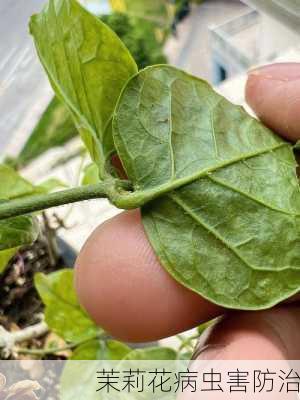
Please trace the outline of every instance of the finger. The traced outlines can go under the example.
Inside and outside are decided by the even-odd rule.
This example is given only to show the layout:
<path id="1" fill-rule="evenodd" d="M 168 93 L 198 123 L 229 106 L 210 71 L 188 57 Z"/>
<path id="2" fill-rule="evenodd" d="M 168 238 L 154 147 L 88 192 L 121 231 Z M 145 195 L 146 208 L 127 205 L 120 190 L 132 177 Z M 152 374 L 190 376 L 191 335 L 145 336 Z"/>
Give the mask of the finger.
<path id="1" fill-rule="evenodd" d="M 234 360 L 239 360 L 248 361 L 246 365 L 260 369 L 261 365 L 256 361 L 251 363 L 248 360 L 276 360 L 276 370 L 285 369 L 289 366 L 287 360 L 297 360 L 300 356 L 299 336 L 300 322 L 300 306 L 282 306 L 282 307 L 266 311 L 256 312 L 238 312 L 229 314 L 218 322 L 200 338 L 194 357 L 191 367 L 193 371 L 197 371 L 200 377 L 204 367 L 221 371 L 223 378 L 232 367 L 236 370 L 237 364 Z M 270 396 L 264 391 L 262 394 L 263 398 L 277 399 L 288 398 L 282 393 L 270 392 Z M 186 392 L 179 395 L 178 400 L 190 400 L 199 398 L 192 393 Z M 222 393 L 222 398 L 227 399 L 232 399 L 232 393 Z M 208 392 L 201 392 L 201 398 L 206 399 L 211 399 Z M 246 398 L 251 398 L 250 393 L 249 396 L 242 396 Z"/>
<path id="2" fill-rule="evenodd" d="M 188 329 L 219 314 L 221 309 L 177 283 L 161 266 L 144 232 L 139 211 L 135 210 L 118 215 L 97 228 L 88 240 L 81 252 L 76 263 L 76 285 L 81 303 L 96 322 L 115 337 L 128 341 L 147 341 L 160 339 Z"/>
<path id="3" fill-rule="evenodd" d="M 250 71 L 246 87 L 246 100 L 261 120 L 269 127 L 289 140 L 295 141 L 300 138 L 300 63 L 283 63 L 281 64 L 273 64 Z"/>
<path id="4" fill-rule="evenodd" d="M 258 312 L 240 312 L 229 314 L 214 325 L 206 337 L 201 337 L 193 358 L 200 360 L 212 360 L 216 359 L 225 360 L 290 360 L 299 359 L 300 355 L 299 337 L 300 323 L 300 305 L 290 305 L 270 310 Z"/>

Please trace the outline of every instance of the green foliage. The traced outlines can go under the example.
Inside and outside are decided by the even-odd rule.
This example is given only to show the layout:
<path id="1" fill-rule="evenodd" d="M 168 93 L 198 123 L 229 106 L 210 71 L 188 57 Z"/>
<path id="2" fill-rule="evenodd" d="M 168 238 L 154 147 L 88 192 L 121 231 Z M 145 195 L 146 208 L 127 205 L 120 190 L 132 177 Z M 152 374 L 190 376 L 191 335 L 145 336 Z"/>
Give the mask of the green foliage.
<path id="1" fill-rule="evenodd" d="M 114 11 L 119 12 L 123 12 L 130 16 L 134 16 L 143 20 L 144 21 L 151 21 L 154 26 L 159 27 L 163 29 L 167 29 L 170 25 L 172 21 L 173 13 L 174 8 L 169 1 L 163 0 L 139 1 L 141 0 L 122 0 L 121 2 L 117 0 L 110 0 L 111 4 Z"/>
<path id="2" fill-rule="evenodd" d="M 36 219 L 28 216 L 18 216 L 20 217 L 11 218 L 1 221 L 0 222 L 0 252 L 3 250 L 9 250 L 22 245 L 29 244 L 36 240 L 39 232 L 39 227 Z"/>
<path id="3" fill-rule="evenodd" d="M 30 244 L 37 239 L 39 228 L 36 218 L 29 216 L 21 216 L 0 221 L 0 273 L 2 273 L 10 260 L 17 252 L 21 246 Z M 25 179 L 12 168 L 6 165 L 0 164 L 0 179 L 1 183 L 0 190 L 0 203 L 31 196 L 34 196 L 43 193 L 48 193 L 60 187 L 64 187 L 65 185 L 57 179 L 52 178 L 35 186 Z"/>
<path id="4" fill-rule="evenodd" d="M 9 249 L 1 251 L 0 252 L 0 274 L 4 271 L 6 267 L 9 262 L 16 254 L 19 248 L 20 247 L 16 247 L 14 248 Z"/>
<path id="5" fill-rule="evenodd" d="M 98 362 L 91 363 L 93 362 L 86 363 L 81 360 L 78 361 L 74 360 L 70 362 L 67 362 L 63 370 L 62 374 L 60 378 L 60 392 L 59 399 L 64 400 L 82 400 L 89 399 L 96 400 L 101 399 L 97 390 L 98 386 L 95 378 L 99 369 L 99 365 Z M 82 382 L 86 382 L 83 386 Z"/>
<path id="6" fill-rule="evenodd" d="M 0 164 L 0 183 L 1 181 L 0 190 L 0 199 L 4 200 L 4 199 L 8 200 L 28 195 L 32 195 L 35 191 L 35 187 L 28 181 L 20 176 L 14 169 L 8 166 Z"/>
<path id="7" fill-rule="evenodd" d="M 92 340 L 79 346 L 74 352 L 70 359 L 73 360 L 121 360 L 125 357 L 131 352 L 131 348 L 125 344 L 114 340 L 108 340 L 104 341 L 98 340 Z"/>
<path id="8" fill-rule="evenodd" d="M 300 287 L 300 253 L 297 245 L 299 241 L 300 191 L 295 171 L 296 165 L 291 146 L 249 115 L 240 107 L 235 106 L 218 94 L 205 82 L 172 67 L 160 66 L 145 69 L 130 80 L 123 91 L 116 110 L 113 124 L 115 144 L 128 177 L 141 197 L 159 196 L 156 200 L 143 207 L 142 212 L 144 225 L 150 241 L 162 264 L 175 279 L 213 302 L 228 307 L 243 309 L 257 309 L 270 307 L 297 292 Z"/>
<path id="9" fill-rule="evenodd" d="M 214 91 L 208 83 L 169 66 L 148 67 L 137 74 L 135 65 L 128 51 L 112 31 L 72 0 L 51 0 L 43 12 L 32 19 L 31 28 L 40 57 L 56 93 L 68 106 L 98 167 L 107 195 L 116 206 L 127 208 L 142 206 L 143 222 L 150 241 L 163 266 L 179 282 L 215 303 L 238 309 L 259 309 L 271 307 L 300 290 L 299 218 L 300 214 L 300 194 L 296 171 L 296 164 L 291 145 L 278 137 L 239 107 L 232 104 Z M 77 303 L 68 304 L 59 289 L 60 296 L 48 295 L 43 299 L 47 303 L 46 318 L 62 335 L 64 316 L 74 312 L 73 321 L 82 311 Z M 132 191 L 126 191 L 119 181 L 107 175 L 105 160 L 113 151 L 117 151 L 132 186 Z M 74 327 L 69 327 L 68 341 L 82 338 L 83 330 L 73 332 Z M 95 330 L 95 326 L 86 317 L 84 332 Z M 58 307 L 67 309 L 61 316 L 56 317 Z M 51 306 L 56 300 L 58 305 Z"/>
<path id="10" fill-rule="evenodd" d="M 129 353 L 123 358 L 126 361 L 135 360 L 139 361 L 140 360 L 175 360 L 177 359 L 177 355 L 176 351 L 170 348 L 164 347 L 151 347 L 149 348 L 142 348 L 133 350 Z"/>
<path id="11" fill-rule="evenodd" d="M 80 306 L 74 288 L 74 278 L 73 271 L 68 269 L 64 269 L 57 272 L 47 275 L 40 273 L 36 274 L 35 279 L 35 286 L 46 307 L 45 312 L 45 318 L 48 325 L 53 331 L 67 341 L 72 342 L 77 342 L 86 340 L 101 333 L 99 329 Z"/>
<path id="12" fill-rule="evenodd" d="M 56 97 L 54 97 L 42 115 L 39 121 L 18 156 L 16 163 L 18 168 L 25 166 L 43 153 L 52 148 L 61 146 L 77 135 L 77 131 L 74 125 L 73 120 L 67 110 L 65 104 L 61 103 Z"/>
<path id="13" fill-rule="evenodd" d="M 67 362 L 61 378 L 61 398 L 64 400 L 70 400 L 76 397 L 76 399 L 97 399 L 99 395 L 97 392 L 97 381 L 93 378 L 99 370 L 103 369 L 106 363 L 100 362 L 89 363 L 79 362 L 75 362 L 82 360 L 100 360 L 121 361 L 115 365 L 116 370 L 125 371 L 133 368 L 132 361 L 139 361 L 139 367 L 141 371 L 149 369 L 149 365 L 147 361 L 152 360 L 173 361 L 177 359 L 177 353 L 171 349 L 162 347 L 144 348 L 132 350 L 124 344 L 113 340 L 108 340 L 105 342 L 91 341 L 81 346 L 73 353 L 72 362 Z M 115 393 L 109 398 L 118 399 L 127 399 L 126 393 Z M 138 398 L 144 399 L 153 398 L 153 393 L 150 397 L 147 393 L 138 394 Z M 87 383 L 84 388 L 82 384 L 83 381 Z M 162 365 L 166 368 L 166 362 Z M 133 396 L 128 395 L 128 399 Z M 111 368 L 112 364 L 108 364 Z"/>
<path id="14" fill-rule="evenodd" d="M 2 273 L 10 260 L 17 252 L 20 246 L 32 243 L 37 237 L 39 231 L 37 221 L 33 218 L 29 216 L 21 216 L 14 218 L 0 221 L 0 273 Z M 36 189 L 30 182 L 23 178 L 13 169 L 5 165 L 0 165 L 0 202 L 7 201 L 13 199 L 21 198 L 25 196 L 33 195 Z"/>
<path id="15" fill-rule="evenodd" d="M 93 159 L 98 164 L 101 177 L 105 175 L 105 168 L 106 158 L 114 149 L 111 133 L 111 118 L 117 99 L 124 84 L 137 70 L 136 64 L 127 49 L 117 36 L 103 23 L 80 6 L 76 0 L 51 0 L 41 13 L 32 17 L 30 25 L 31 32 L 34 37 L 38 54 L 43 64 L 56 95 L 65 103 L 73 117 L 81 136 Z"/>
<path id="16" fill-rule="evenodd" d="M 97 184 L 99 181 L 99 170 L 96 164 L 94 163 L 87 165 L 84 170 L 82 181 L 82 185 L 88 185 Z"/>
<path id="17" fill-rule="evenodd" d="M 122 13 L 115 13 L 101 17 L 101 20 L 109 26 L 120 38 L 129 50 L 136 62 L 140 70 L 141 69 L 149 65 L 166 63 L 166 58 L 163 53 L 162 43 L 157 39 L 152 22 L 135 17 Z"/>
<path id="18" fill-rule="evenodd" d="M 10 161 L 16 168 L 21 168 L 27 165 L 36 158 L 52 148 L 62 146 L 75 137 L 78 133 L 73 120 L 65 104 L 56 97 L 54 97 L 49 104 L 16 159 Z M 161 63 L 165 63 L 166 59 L 163 53 L 162 44 L 157 38 L 156 32 L 152 22 L 126 14 L 117 12 L 100 18 L 120 37 L 120 38 L 129 50 L 140 69 L 146 66 Z M 161 15 L 165 15 L 164 11 Z"/>
<path id="19" fill-rule="evenodd" d="M 35 186 L 35 189 L 36 193 L 49 193 L 55 191 L 55 190 L 64 188 L 68 187 L 65 183 L 60 180 L 56 178 L 50 178 L 42 182 Z"/>

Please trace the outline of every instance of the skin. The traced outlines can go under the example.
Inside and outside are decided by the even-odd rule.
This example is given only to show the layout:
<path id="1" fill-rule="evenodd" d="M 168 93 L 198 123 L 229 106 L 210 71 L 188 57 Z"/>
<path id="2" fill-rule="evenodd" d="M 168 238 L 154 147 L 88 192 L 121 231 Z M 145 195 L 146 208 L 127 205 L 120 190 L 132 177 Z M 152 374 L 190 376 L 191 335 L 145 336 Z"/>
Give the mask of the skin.
<path id="1" fill-rule="evenodd" d="M 299 333 L 300 329 L 300 307 L 295 304 L 282 305 L 272 310 L 257 312 L 230 312 L 210 303 L 173 280 L 162 268 L 148 241 L 142 226 L 139 210 L 124 212 L 98 227 L 87 241 L 78 258 L 76 266 L 76 286 L 81 303 L 96 322 L 117 338 L 132 342 L 155 340 L 175 334 L 193 327 L 218 315 L 224 315 L 207 336 L 200 338 L 194 357 L 198 359 L 300 359 Z M 246 100 L 262 121 L 280 135 L 292 141 L 300 140 L 300 63 L 271 65 L 250 71 L 246 87 Z"/>

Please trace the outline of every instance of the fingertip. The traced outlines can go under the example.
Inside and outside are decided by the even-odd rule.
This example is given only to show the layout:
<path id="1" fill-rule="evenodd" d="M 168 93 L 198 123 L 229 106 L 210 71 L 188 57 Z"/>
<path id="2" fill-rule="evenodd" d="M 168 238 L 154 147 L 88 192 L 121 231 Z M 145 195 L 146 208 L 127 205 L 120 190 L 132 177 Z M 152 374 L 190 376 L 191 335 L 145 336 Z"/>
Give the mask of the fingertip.
<path id="1" fill-rule="evenodd" d="M 136 210 L 120 214 L 96 229 L 86 243 L 79 256 L 76 265 L 76 286 L 81 303 L 95 321 L 113 336 L 125 341 L 136 342 L 142 342 L 155 340 L 172 335 L 191 328 L 211 318 L 220 313 L 220 309 L 179 284 L 161 267 L 155 254 L 145 235 L 141 220 L 140 212 Z"/>
<path id="2" fill-rule="evenodd" d="M 212 328 L 208 335 L 200 340 L 194 358 L 201 360 L 217 359 L 224 360 L 287 360 L 298 359 L 300 355 L 298 343 L 299 339 L 298 333 L 300 325 L 300 310 L 299 306 L 282 306 L 275 309 L 256 312 L 238 312 L 232 313 L 217 322 Z"/>
<path id="3" fill-rule="evenodd" d="M 287 139 L 293 141 L 297 141 L 300 137 L 300 63 L 284 63 L 280 64 L 274 64 L 259 68 L 249 72 L 248 79 L 246 85 L 246 100 L 257 115 L 266 125 Z"/>

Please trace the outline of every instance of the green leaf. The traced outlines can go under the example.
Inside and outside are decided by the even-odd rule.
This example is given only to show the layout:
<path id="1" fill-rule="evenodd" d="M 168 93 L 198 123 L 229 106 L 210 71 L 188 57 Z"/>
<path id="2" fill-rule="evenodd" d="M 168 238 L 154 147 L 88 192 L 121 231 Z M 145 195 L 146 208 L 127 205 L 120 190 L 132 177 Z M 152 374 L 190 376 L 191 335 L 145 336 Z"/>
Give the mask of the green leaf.
<path id="1" fill-rule="evenodd" d="M 19 247 L 16 247 L 14 248 L 2 251 L 0 251 L 0 274 L 4 271 L 8 264 L 11 259 L 15 256 L 18 251 Z"/>
<path id="2" fill-rule="evenodd" d="M 79 304 L 74 287 L 74 274 L 72 270 L 66 269 L 46 275 L 41 273 L 36 274 L 34 279 L 36 288 L 46 307 L 45 314 L 45 318 L 47 323 L 52 330 L 67 341 L 76 342 L 87 339 L 100 332 L 99 328 L 93 322 Z"/>
<path id="3" fill-rule="evenodd" d="M 110 0 L 113 10 L 120 12 L 126 12 L 128 15 L 151 21 L 153 23 L 161 27 L 167 27 L 171 24 L 173 16 L 173 12 L 171 5 L 167 2 L 163 0 L 142 1 L 138 0 L 125 0 L 121 3 L 116 0 Z"/>
<path id="4" fill-rule="evenodd" d="M 25 166 L 36 158 L 52 148 L 62 146 L 77 135 L 78 133 L 76 129 L 72 118 L 65 105 L 59 101 L 56 97 L 54 97 L 42 115 L 38 123 L 32 132 L 19 154 L 17 160 L 18 166 Z"/>
<path id="5" fill-rule="evenodd" d="M 50 178 L 46 180 L 35 186 L 35 191 L 38 193 L 50 193 L 56 190 L 57 189 L 67 188 L 69 186 L 63 182 L 59 179 L 55 178 Z"/>
<path id="6" fill-rule="evenodd" d="M 59 399 L 64 400 L 87 400 L 96 400 L 101 399 L 97 391 L 98 387 L 98 383 L 96 377 L 101 365 L 99 362 L 85 362 L 81 360 L 75 360 L 73 359 L 66 362 L 60 377 L 59 392 Z M 84 352 L 83 357 L 88 354 Z"/>
<path id="7" fill-rule="evenodd" d="M 38 223 L 36 219 L 28 216 L 21 216 L 19 217 L 11 218 L 4 220 L 0 221 L 0 251 L 13 249 L 18 246 L 30 244 L 35 241 L 38 235 L 39 231 L 39 227 Z"/>
<path id="8" fill-rule="evenodd" d="M 47 193 L 51 192 L 56 189 L 61 188 L 65 188 L 68 186 L 60 180 L 56 178 L 50 178 L 44 181 L 37 185 L 33 185 L 27 180 L 22 177 L 19 173 L 9 166 L 0 164 L 0 180 L 1 184 L 0 189 L 0 199 L 7 200 L 16 199 L 21 197 L 30 196 L 43 193 Z"/>
<path id="9" fill-rule="evenodd" d="M 234 105 L 215 92 L 209 84 L 172 67 L 158 66 L 145 69 L 129 81 L 120 98 L 113 123 L 115 144 L 127 175 L 134 185 L 136 196 L 145 201 L 157 197 L 142 209 L 144 227 L 152 245 L 162 264 L 176 280 L 213 302 L 230 308 L 247 309 L 260 309 L 270 307 L 298 292 L 300 288 L 300 222 L 300 192 L 296 174 L 296 164 L 291 146 L 247 114 L 243 108 Z"/>
<path id="10" fill-rule="evenodd" d="M 34 186 L 29 182 L 23 178 L 12 168 L 6 165 L 0 164 L 0 183 L 1 181 L 0 190 L 0 199 L 7 199 L 7 200 L 33 194 L 35 190 Z"/>
<path id="11" fill-rule="evenodd" d="M 81 360 L 109 360 L 113 361 L 117 360 L 121 360 L 132 350 L 124 344 L 114 340 L 101 341 L 93 340 L 82 345 L 77 348 L 70 359 L 66 364 L 62 373 L 60 386 L 61 394 L 60 398 L 64 400 L 79 399 L 99 399 L 99 394 L 97 391 L 98 386 L 97 382 L 94 378 L 99 370 L 103 369 L 104 365 L 100 362 L 84 362 Z M 106 365 L 111 367 L 111 364 Z"/>
<path id="12" fill-rule="evenodd" d="M 119 342 L 109 340 L 103 356 L 103 349 L 99 342 L 93 341 L 79 347 L 75 351 L 72 358 L 66 364 L 61 377 L 60 393 L 63 400 L 80 399 L 95 399 L 99 398 L 97 381 L 93 377 L 97 376 L 97 371 L 104 370 L 111 370 L 112 367 L 118 371 L 126 371 L 139 368 L 143 371 L 150 371 L 154 368 L 163 369 L 174 368 L 174 362 L 177 358 L 176 352 L 172 349 L 161 347 L 138 349 L 131 351 L 129 347 Z M 153 394 L 149 387 L 145 387 L 144 393 L 136 393 L 133 398 L 142 399 L 153 399 Z M 107 398 L 112 399 L 127 399 L 131 399 L 133 395 L 123 392 L 114 392 Z M 115 363 L 105 362 L 93 362 L 85 363 L 80 360 L 109 360 Z M 163 360 L 162 364 L 149 364 L 147 360 Z M 166 361 L 172 362 L 166 365 Z M 117 359 L 121 361 L 116 364 Z M 136 364 L 131 362 L 136 360 Z"/>
<path id="13" fill-rule="evenodd" d="M 104 341 L 98 340 L 92 340 L 77 347 L 73 353 L 71 360 L 122 360 L 127 354 L 131 352 L 131 348 L 123 343 L 113 340 L 108 340 Z"/>
<path id="14" fill-rule="evenodd" d="M 21 217 L 12 218 L 0 221 L 0 273 L 3 272 L 9 261 L 16 253 L 20 246 L 29 244 L 36 240 L 39 232 L 38 222 L 35 218 L 28 216 L 19 216 Z M 32 195 L 35 193 L 35 188 L 30 182 L 23 178 L 12 168 L 8 166 L 0 164 L 0 201 L 5 201 L 25 196 Z"/>
<path id="15" fill-rule="evenodd" d="M 99 181 L 99 171 L 98 166 L 94 163 L 92 163 L 85 167 L 83 176 L 82 181 L 82 185 L 88 185 L 97 184 Z"/>
<path id="16" fill-rule="evenodd" d="M 135 18 L 123 13 L 118 12 L 114 12 L 107 15 L 101 16 L 101 20 L 109 26 L 119 37 L 129 50 L 138 66 L 139 69 L 144 68 L 150 65 L 166 63 L 167 60 L 163 52 L 163 43 L 158 39 L 157 30 L 153 25 L 153 23 L 145 19 Z"/>
<path id="17" fill-rule="evenodd" d="M 132 351 L 125 356 L 123 360 L 126 361 L 134 360 L 138 361 L 143 360 L 176 360 L 177 356 L 177 355 L 176 351 L 170 348 L 164 347 L 153 347 L 149 348 L 146 348 L 136 349 Z"/>
<path id="18" fill-rule="evenodd" d="M 31 32 L 34 38 L 38 54 L 56 94 L 67 106 L 93 159 L 100 166 L 100 171 L 104 176 L 104 167 L 106 159 L 113 150 L 113 144 L 111 132 L 111 119 L 113 111 L 121 90 L 126 82 L 137 70 L 136 64 L 128 51 L 116 34 L 98 19 L 87 11 L 75 0 L 49 0 L 43 11 L 39 14 L 32 17 L 30 25 Z"/>

